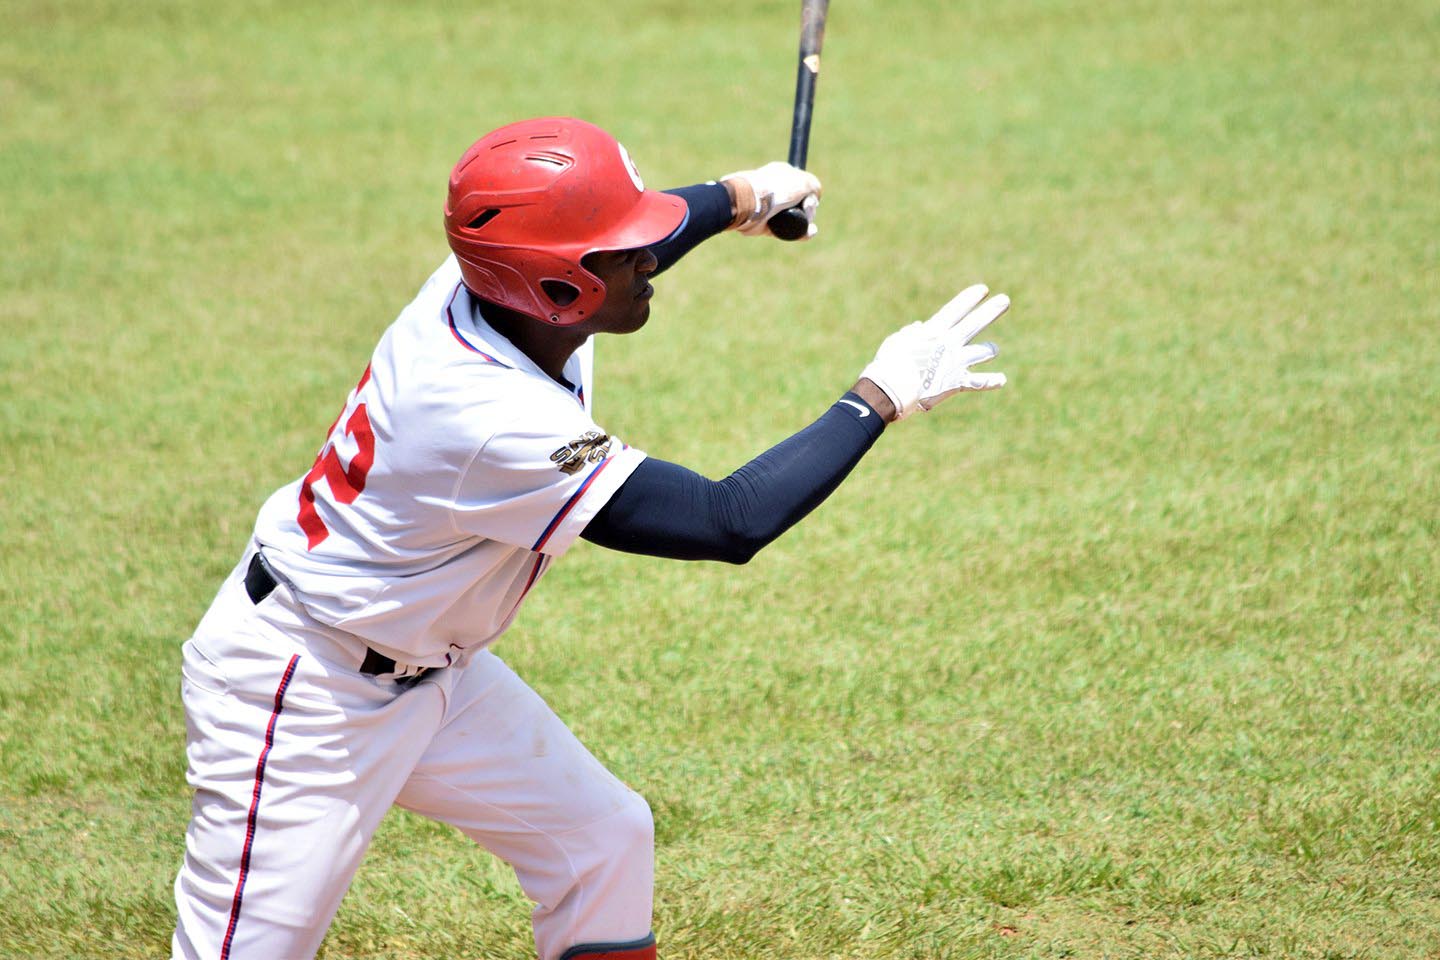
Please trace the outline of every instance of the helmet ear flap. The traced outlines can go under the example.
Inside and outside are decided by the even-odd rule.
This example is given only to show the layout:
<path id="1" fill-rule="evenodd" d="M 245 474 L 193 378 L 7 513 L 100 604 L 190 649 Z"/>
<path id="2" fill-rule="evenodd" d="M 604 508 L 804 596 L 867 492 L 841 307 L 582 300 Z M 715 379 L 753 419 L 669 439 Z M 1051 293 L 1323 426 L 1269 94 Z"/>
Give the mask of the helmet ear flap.
<path id="1" fill-rule="evenodd" d="M 556 279 L 545 279 L 540 281 L 540 286 L 544 294 L 555 306 L 563 308 L 572 305 L 579 297 L 581 292 L 578 286 L 570 282 Z"/>
<path id="2" fill-rule="evenodd" d="M 582 289 L 572 281 L 549 278 L 539 280 L 540 291 L 555 310 L 547 311 L 549 323 L 562 324 L 560 312 L 575 305 L 582 295 Z M 577 311 L 577 319 L 585 318 L 586 310 L 582 309 Z M 600 293 L 602 288 L 597 287 L 591 292 Z"/>

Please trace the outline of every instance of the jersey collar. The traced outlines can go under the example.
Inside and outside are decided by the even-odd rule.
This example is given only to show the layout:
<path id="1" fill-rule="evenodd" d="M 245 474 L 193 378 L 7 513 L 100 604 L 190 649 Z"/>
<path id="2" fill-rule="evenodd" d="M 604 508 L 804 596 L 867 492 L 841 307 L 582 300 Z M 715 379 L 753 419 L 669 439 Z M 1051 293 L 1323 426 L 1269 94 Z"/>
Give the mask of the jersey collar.
<path id="1" fill-rule="evenodd" d="M 448 318 L 463 336 L 468 347 L 503 365 L 535 375 L 571 395 L 583 404 L 583 387 L 580 357 L 584 344 L 567 359 L 562 372 L 570 386 L 556 382 L 507 338 L 492 327 L 483 315 L 483 304 L 471 296 L 462 283 L 450 307 L 452 317 Z"/>

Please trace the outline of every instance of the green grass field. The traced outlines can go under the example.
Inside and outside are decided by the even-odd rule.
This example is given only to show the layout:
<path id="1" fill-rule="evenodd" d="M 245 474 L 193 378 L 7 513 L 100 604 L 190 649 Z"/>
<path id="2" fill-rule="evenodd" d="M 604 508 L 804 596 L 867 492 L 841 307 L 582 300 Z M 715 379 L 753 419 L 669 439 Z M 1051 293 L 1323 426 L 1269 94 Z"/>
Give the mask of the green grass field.
<path id="1" fill-rule="evenodd" d="M 746 568 L 680 564 L 576 548 L 497 649 L 656 810 L 658 842 L 657 934 L 668 959 L 1440 957 L 1440 11 L 1427 2 L 838 0 L 832 12 L 811 157 L 827 188 L 819 241 L 802 246 L 722 236 L 662 278 L 646 332 L 601 344 L 600 421 L 634 445 L 718 477 L 808 421 L 851 383 L 882 337 L 980 278 L 1016 303 L 994 332 L 1011 386 L 894 427 L 831 502 Z M 526 115 L 567 112 L 599 122 L 623 138 L 652 186 L 685 184 L 776 158 L 786 146 L 797 13 L 794 2 L 438 4 L 8 2 L 0 51 L 0 655 L 0 958 L 165 956 L 187 816 L 178 650 L 242 548 L 264 496 L 305 469 L 379 334 L 446 252 L 439 219 L 448 167 L 483 130 Z M 530 958 L 528 907 L 505 867 L 448 830 L 396 813 L 383 826 L 321 954 L 327 958 Z"/>

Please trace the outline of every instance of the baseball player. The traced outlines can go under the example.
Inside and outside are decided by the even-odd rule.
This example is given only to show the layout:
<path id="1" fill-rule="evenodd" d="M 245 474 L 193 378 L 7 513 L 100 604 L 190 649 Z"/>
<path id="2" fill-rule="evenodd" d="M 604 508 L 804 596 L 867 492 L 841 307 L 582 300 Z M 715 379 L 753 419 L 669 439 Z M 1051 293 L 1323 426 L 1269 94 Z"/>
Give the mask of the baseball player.
<path id="1" fill-rule="evenodd" d="M 592 419 L 592 337 L 637 331 L 648 320 L 653 278 L 700 242 L 729 228 L 760 236 L 773 213 L 799 205 L 812 222 L 822 187 L 815 176 L 781 162 L 665 193 L 647 190 L 623 146 L 601 129 L 576 119 L 548 118 L 512 124 L 488 134 L 467 150 L 451 174 L 444 220 L 452 252 L 383 336 L 308 471 L 264 502 L 248 546 L 182 653 L 188 772 L 195 800 L 176 888 L 178 919 L 172 947 L 174 958 L 272 960 L 313 956 L 383 815 L 394 804 L 452 825 L 511 865 L 534 908 L 533 931 L 540 960 L 652 960 L 653 828 L 646 802 L 601 765 L 536 694 L 489 649 L 545 574 L 579 537 L 608 548 L 663 557 L 744 562 L 825 499 L 891 422 L 930 408 L 955 392 L 1000 387 L 1005 377 L 969 369 L 995 356 L 995 346 L 970 342 L 1009 305 L 980 286 L 968 288 L 926 322 L 911 323 L 886 339 L 858 382 L 811 424 L 718 482 L 640 452 Z"/>

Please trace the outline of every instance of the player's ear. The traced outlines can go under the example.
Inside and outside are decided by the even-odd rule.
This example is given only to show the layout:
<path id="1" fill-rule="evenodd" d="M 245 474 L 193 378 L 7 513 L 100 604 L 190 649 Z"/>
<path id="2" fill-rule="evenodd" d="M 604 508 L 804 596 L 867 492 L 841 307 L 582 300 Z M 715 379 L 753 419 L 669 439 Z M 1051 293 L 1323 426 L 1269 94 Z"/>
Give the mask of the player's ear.
<path id="1" fill-rule="evenodd" d="M 580 292 L 578 287 L 566 281 L 550 279 L 545 279 L 540 282 L 541 289 L 556 307 L 564 308 L 575 302 Z"/>

